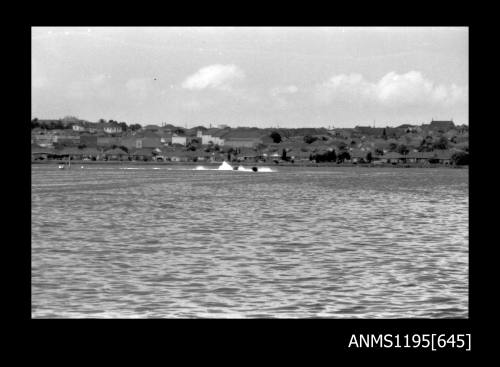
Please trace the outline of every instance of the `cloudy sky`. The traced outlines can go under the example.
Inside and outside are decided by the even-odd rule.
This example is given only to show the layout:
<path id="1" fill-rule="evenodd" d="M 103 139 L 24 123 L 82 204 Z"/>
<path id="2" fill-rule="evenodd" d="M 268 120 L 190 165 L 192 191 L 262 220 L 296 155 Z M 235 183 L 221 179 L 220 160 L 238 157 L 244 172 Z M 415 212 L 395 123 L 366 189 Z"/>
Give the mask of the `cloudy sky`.
<path id="1" fill-rule="evenodd" d="M 452 119 L 457 123 L 468 123 L 468 28 L 244 28 L 114 28 L 56 28 L 34 27 L 32 31 L 32 118 L 59 118 L 69 115 L 93 121 L 101 118 L 143 124 L 160 124 L 164 122 L 185 126 L 227 124 L 231 126 L 290 127 L 326 126 L 347 127 L 362 125 L 392 126 L 404 123 L 421 123 L 436 119 Z"/>

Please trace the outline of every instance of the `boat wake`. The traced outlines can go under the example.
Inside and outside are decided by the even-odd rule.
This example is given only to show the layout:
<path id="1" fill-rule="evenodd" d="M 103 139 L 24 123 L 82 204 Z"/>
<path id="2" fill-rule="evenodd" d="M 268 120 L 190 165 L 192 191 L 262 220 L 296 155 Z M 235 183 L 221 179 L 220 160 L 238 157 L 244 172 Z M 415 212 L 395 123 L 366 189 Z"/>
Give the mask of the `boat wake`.
<path id="1" fill-rule="evenodd" d="M 226 171 L 247 172 L 276 172 L 278 171 L 272 169 L 269 167 L 256 167 L 248 168 L 244 167 L 241 165 L 237 167 L 234 167 L 225 161 L 223 161 L 223 163 L 217 168 L 207 168 L 203 166 L 198 166 L 192 169 L 194 170 L 213 171 Z"/>

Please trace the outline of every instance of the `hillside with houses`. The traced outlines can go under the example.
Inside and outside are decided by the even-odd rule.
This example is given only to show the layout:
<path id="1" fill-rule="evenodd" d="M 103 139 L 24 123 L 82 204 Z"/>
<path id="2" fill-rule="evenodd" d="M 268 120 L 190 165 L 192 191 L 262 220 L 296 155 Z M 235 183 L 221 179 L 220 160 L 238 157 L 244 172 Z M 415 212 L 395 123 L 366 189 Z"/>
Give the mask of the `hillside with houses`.
<path id="1" fill-rule="evenodd" d="M 467 165 L 469 157 L 468 137 L 469 130 L 467 125 L 457 125 L 452 121 L 432 121 L 419 125 L 405 124 L 395 127 L 381 127 L 359 126 L 352 128 L 298 128 L 294 129 L 243 127 L 232 128 L 226 125 L 214 127 L 197 126 L 189 129 L 165 123 L 160 126 L 152 125 L 129 124 L 112 120 L 91 122 L 72 117 L 67 117 L 57 120 L 43 120 L 35 118 L 31 120 L 31 146 L 32 162 L 70 160 L 81 161 L 190 162 L 223 162 L 221 161 L 284 164 L 316 164 L 324 162 L 333 162 L 341 164 L 372 164 Z"/>

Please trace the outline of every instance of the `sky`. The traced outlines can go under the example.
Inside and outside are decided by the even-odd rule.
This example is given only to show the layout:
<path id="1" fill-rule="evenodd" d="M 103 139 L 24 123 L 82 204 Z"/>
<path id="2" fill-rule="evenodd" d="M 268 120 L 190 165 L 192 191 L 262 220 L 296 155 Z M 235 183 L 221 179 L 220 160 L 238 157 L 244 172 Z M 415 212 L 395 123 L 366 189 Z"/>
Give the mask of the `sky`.
<path id="1" fill-rule="evenodd" d="M 468 28 L 331 27 L 122 27 L 32 27 L 32 118 L 51 119 L 73 116 L 90 121 L 110 119 L 143 125 L 169 123 L 179 126 L 217 125 L 271 127 L 353 127 L 357 125 L 394 126 L 404 123 L 421 124 L 436 120 L 451 120 L 459 124 L 468 123 Z"/>

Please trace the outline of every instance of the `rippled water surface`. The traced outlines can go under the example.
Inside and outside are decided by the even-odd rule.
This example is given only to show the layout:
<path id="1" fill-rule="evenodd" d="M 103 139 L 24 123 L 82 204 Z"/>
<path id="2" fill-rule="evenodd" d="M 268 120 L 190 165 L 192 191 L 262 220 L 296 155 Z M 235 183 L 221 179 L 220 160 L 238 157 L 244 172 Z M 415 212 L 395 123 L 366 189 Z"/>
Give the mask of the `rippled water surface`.
<path id="1" fill-rule="evenodd" d="M 277 168 L 278 172 L 266 173 L 194 170 L 190 167 L 112 166 L 98 165 L 59 171 L 56 165 L 32 165 L 32 317 L 332 317 L 339 318 L 468 317 L 468 169 L 343 168 Z"/>

